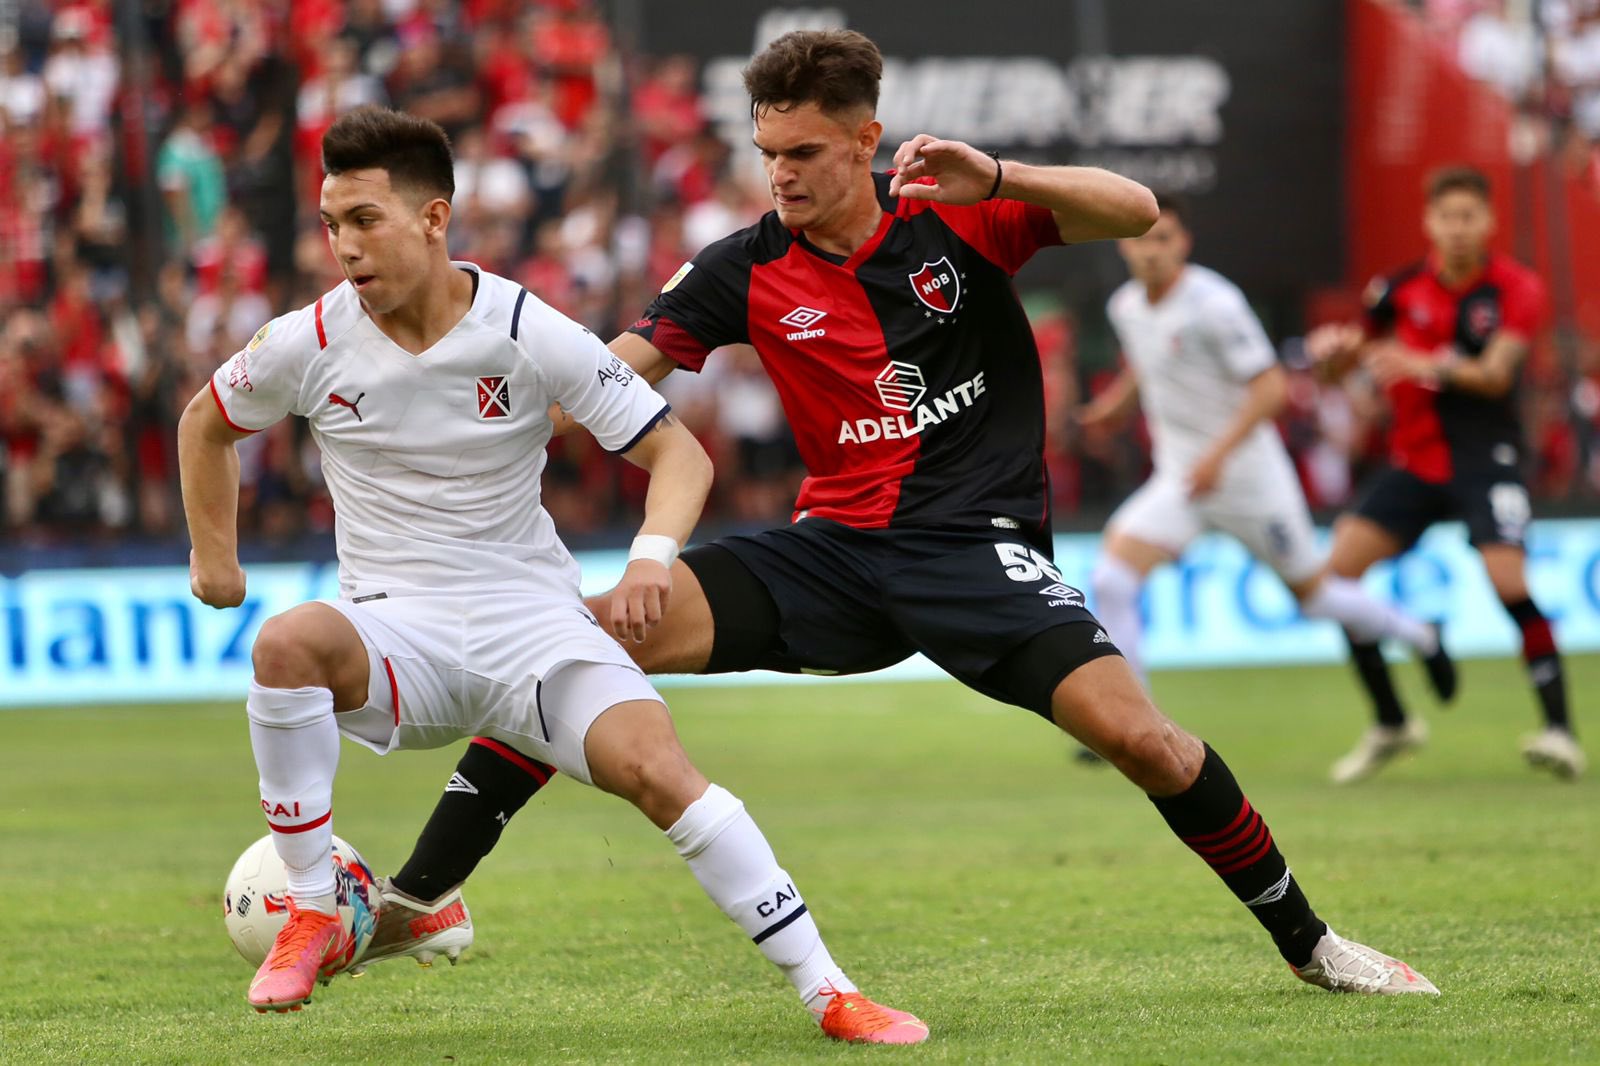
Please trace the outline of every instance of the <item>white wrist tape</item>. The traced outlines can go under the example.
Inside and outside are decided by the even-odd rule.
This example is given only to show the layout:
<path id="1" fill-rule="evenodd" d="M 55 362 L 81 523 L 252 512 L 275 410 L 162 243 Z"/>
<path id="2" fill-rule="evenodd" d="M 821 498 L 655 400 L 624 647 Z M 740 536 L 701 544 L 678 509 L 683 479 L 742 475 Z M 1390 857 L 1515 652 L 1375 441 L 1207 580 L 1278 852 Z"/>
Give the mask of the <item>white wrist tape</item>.
<path id="1" fill-rule="evenodd" d="M 653 560 L 670 569 L 680 550 L 679 544 L 673 537 L 663 535 L 641 534 L 634 538 L 628 556 L 628 562 L 643 559 Z"/>

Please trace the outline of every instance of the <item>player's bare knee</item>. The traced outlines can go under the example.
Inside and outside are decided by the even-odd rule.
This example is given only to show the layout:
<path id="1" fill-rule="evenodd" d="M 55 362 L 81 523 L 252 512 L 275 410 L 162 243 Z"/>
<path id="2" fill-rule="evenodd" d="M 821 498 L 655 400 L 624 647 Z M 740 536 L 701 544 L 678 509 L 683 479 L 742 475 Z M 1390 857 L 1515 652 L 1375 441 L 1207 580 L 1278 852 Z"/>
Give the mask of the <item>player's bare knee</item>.
<path id="1" fill-rule="evenodd" d="M 1148 793 L 1156 795 L 1173 795 L 1188 787 L 1198 772 L 1204 750 L 1200 741 L 1158 713 L 1154 718 L 1134 725 L 1110 740 L 1103 755 L 1133 783 Z"/>
<path id="2" fill-rule="evenodd" d="M 269 618 L 263 625 L 253 645 L 252 660 L 256 682 L 264 687 L 277 688 L 330 687 L 322 653 L 304 627 L 297 624 L 291 612 Z"/>
<path id="3" fill-rule="evenodd" d="M 640 748 L 613 756 L 603 775 L 596 773 L 595 779 L 605 790 L 629 801 L 660 827 L 667 828 L 705 790 L 706 782 L 690 762 L 681 748 L 674 746 L 669 750 Z"/>

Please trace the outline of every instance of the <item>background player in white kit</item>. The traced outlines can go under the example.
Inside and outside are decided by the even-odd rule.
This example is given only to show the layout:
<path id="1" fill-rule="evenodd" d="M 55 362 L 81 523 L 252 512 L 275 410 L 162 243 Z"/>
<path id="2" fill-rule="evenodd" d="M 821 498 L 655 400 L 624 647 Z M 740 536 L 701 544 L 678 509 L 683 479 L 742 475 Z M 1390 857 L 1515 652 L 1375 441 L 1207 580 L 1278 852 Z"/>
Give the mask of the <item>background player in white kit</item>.
<path id="1" fill-rule="evenodd" d="M 1435 629 L 1368 595 L 1357 583 L 1325 573 L 1305 498 L 1292 463 L 1272 423 L 1286 397 L 1286 376 L 1266 335 L 1239 288 L 1216 272 L 1187 261 L 1192 245 L 1183 202 L 1162 196 L 1160 218 L 1144 236 L 1118 241 L 1132 277 L 1109 298 L 1108 314 L 1125 356 L 1125 367 L 1110 387 L 1080 412 L 1080 423 L 1090 426 L 1120 419 L 1142 400 L 1153 443 L 1153 475 L 1112 515 L 1092 577 L 1096 612 L 1133 668 L 1144 677 L 1140 650 L 1143 626 L 1138 600 L 1143 581 L 1155 566 L 1173 560 L 1206 528 L 1231 533 L 1281 577 L 1308 617 L 1334 619 L 1362 640 L 1398 639 L 1420 653 L 1440 699 L 1452 698 L 1456 673 Z"/>
<path id="2" fill-rule="evenodd" d="M 341 117 L 325 136 L 322 216 L 347 281 L 309 307 L 270 322 L 190 403 L 180 427 L 181 474 L 191 536 L 193 592 L 212 607 L 241 603 L 246 582 L 236 552 L 237 440 L 294 412 L 309 419 L 335 506 L 341 593 L 336 601 L 306 603 L 265 622 L 252 652 L 255 672 L 246 707 L 267 822 L 288 874 L 291 917 L 250 987 L 249 1002 L 259 1010 L 299 1009 L 319 977 L 340 967 L 345 937 L 334 906 L 331 801 L 341 733 L 381 753 L 487 735 L 630 801 L 667 834 L 708 894 L 789 978 L 830 1036 L 902 1044 L 927 1038 L 924 1024 L 861 997 L 830 958 L 800 895 L 738 799 L 704 779 L 684 755 L 660 696 L 580 601 L 577 568 L 539 502 L 550 405 L 557 402 L 604 445 L 651 472 L 645 518 L 608 621 L 617 638 L 639 640 L 660 619 L 671 589 L 668 568 L 698 519 L 712 476 L 708 458 L 655 392 L 592 335 L 506 279 L 448 259 L 446 241 L 453 181 L 448 140 L 433 122 L 371 107 Z"/>

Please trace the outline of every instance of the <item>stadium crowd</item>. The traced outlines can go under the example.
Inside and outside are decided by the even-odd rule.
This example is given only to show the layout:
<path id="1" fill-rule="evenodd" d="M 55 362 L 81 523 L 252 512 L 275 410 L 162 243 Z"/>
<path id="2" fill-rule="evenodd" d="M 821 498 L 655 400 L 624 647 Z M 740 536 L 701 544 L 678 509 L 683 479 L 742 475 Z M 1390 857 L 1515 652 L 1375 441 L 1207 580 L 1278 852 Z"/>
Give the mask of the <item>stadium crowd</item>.
<path id="1" fill-rule="evenodd" d="M 1467 74 L 1490 84 L 1516 105 L 1526 121 L 1532 144 L 1550 143 L 1567 154 L 1573 165 L 1593 169 L 1600 189 L 1600 159 L 1595 155 L 1600 142 L 1600 3 L 1595 0 L 1423 0 L 1421 7 L 1430 27 L 1454 54 Z"/>
<path id="2" fill-rule="evenodd" d="M 703 120 L 694 59 L 664 55 L 626 64 L 594 0 L 170 0 L 119 6 L 109 0 L 18 0 L 15 23 L 0 28 L 0 197 L 13 208 L 0 217 L 0 539 L 39 544 L 174 537 L 182 527 L 176 488 L 175 423 L 185 402 L 269 317 L 309 303 L 340 279 L 315 214 L 321 134 L 339 113 L 365 103 L 388 103 L 437 120 L 452 136 L 458 156 L 451 251 L 515 280 L 604 336 L 625 327 L 678 265 L 711 240 L 754 220 L 767 208 L 764 191 Z M 786 517 L 801 471 L 776 398 L 751 350 L 729 349 L 710 375 L 673 375 L 663 389 L 718 461 L 711 522 L 760 525 Z M 1064 291 L 1027 294 L 1047 379 L 1051 467 L 1060 523 L 1102 516 L 1144 476 L 1148 451 L 1140 433 L 1083 433 L 1072 411 L 1114 374 L 1111 352 L 1079 359 L 1078 307 Z M 331 529 L 332 515 L 306 424 L 291 419 L 242 444 L 241 527 L 247 537 L 279 542 Z M 1363 465 L 1376 458 L 1378 408 L 1297 375 L 1284 429 L 1315 506 L 1344 504 Z M 553 443 L 544 497 L 559 526 L 579 540 L 615 527 L 638 507 L 645 479 L 602 453 L 585 433 Z M 1528 396 L 1540 463 L 1532 484 L 1543 494 L 1567 492 L 1576 458 L 1560 383 Z M 1600 32 L 1595 3 L 1565 0 L 1571 23 L 1594 53 Z M 1584 83 L 1585 104 L 1600 124 L 1600 77 Z"/>

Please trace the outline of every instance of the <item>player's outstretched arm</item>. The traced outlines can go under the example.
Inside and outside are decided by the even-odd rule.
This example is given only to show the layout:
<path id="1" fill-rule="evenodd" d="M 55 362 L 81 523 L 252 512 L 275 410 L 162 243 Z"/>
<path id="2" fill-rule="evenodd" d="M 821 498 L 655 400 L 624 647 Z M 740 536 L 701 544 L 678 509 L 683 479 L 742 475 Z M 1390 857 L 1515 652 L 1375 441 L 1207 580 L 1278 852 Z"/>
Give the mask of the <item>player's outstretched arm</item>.
<path id="1" fill-rule="evenodd" d="M 713 469 L 710 458 L 689 430 L 669 413 L 623 457 L 650 473 L 644 520 L 636 537 L 624 575 L 611 596 L 610 630 L 617 639 L 643 642 L 647 629 L 658 623 L 665 612 L 671 588 L 670 568 L 681 546 L 687 541 L 700 517 L 712 483 Z"/>
<path id="2" fill-rule="evenodd" d="M 1080 407 L 1075 414 L 1075 419 L 1080 426 L 1087 428 L 1118 424 L 1131 415 L 1137 404 L 1139 387 L 1137 375 L 1131 367 L 1125 365 L 1114 380 L 1089 403 Z"/>
<path id="3" fill-rule="evenodd" d="M 1281 365 L 1274 364 L 1251 379 L 1245 397 L 1234 418 L 1223 432 L 1212 444 L 1205 455 L 1189 473 L 1190 497 L 1198 497 L 1213 491 L 1220 480 L 1222 468 L 1233 451 L 1248 437 L 1258 424 L 1275 419 L 1287 403 L 1288 391 L 1287 376 Z"/>
<path id="4" fill-rule="evenodd" d="M 1341 380 L 1359 364 L 1362 353 L 1369 341 L 1365 331 L 1359 324 L 1339 322 L 1317 326 L 1305 336 L 1304 347 L 1313 373 L 1321 380 L 1332 382 Z"/>
<path id="5" fill-rule="evenodd" d="M 920 134 L 900 146 L 893 157 L 897 171 L 891 182 L 891 195 L 956 204 L 972 204 L 991 197 L 1013 199 L 1045 207 L 1053 213 L 1062 241 L 1069 243 L 1143 235 L 1160 215 L 1154 193 L 1136 181 L 1096 167 L 1038 166 L 1007 160 L 998 160 L 965 143 Z M 931 177 L 932 183 L 917 183 Z"/>
<path id="6" fill-rule="evenodd" d="M 654 345 L 637 334 L 624 332 L 610 342 L 608 348 L 652 385 L 657 384 L 678 366 L 677 362 L 659 351 Z M 547 413 L 553 425 L 552 436 L 560 436 L 578 427 L 577 421 L 557 404 L 552 404 Z"/>
<path id="7" fill-rule="evenodd" d="M 178 426 L 178 447 L 182 496 L 192 547 L 190 558 L 191 590 L 194 596 L 211 607 L 222 608 L 240 605 L 245 596 L 245 575 L 239 564 L 237 550 L 237 506 L 239 490 L 239 461 L 234 444 L 247 435 L 228 426 L 208 388 L 202 388 L 186 407 Z"/>
<path id="8" fill-rule="evenodd" d="M 1530 342 L 1515 333 L 1500 331 L 1493 336 L 1478 359 L 1467 360 L 1452 356 L 1432 367 L 1433 379 L 1440 389 L 1454 389 L 1491 398 L 1504 397 L 1514 386 L 1518 369 L 1529 352 Z"/>

